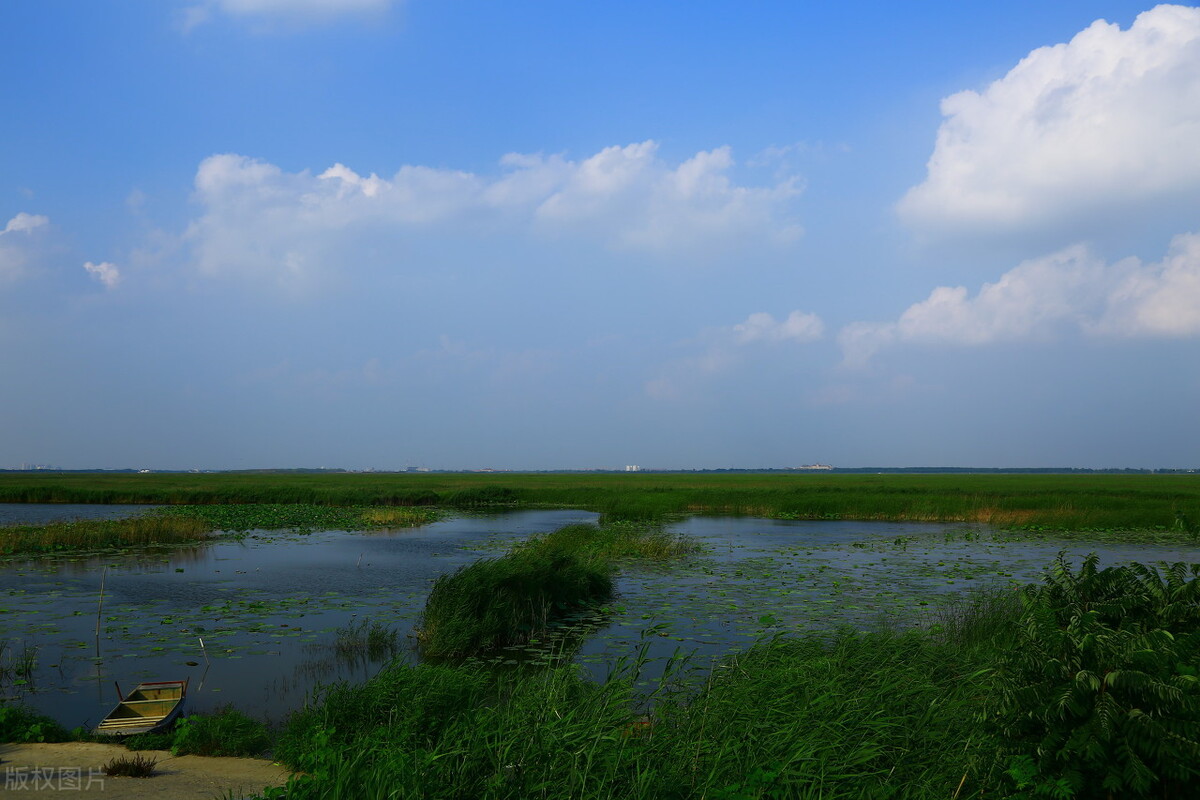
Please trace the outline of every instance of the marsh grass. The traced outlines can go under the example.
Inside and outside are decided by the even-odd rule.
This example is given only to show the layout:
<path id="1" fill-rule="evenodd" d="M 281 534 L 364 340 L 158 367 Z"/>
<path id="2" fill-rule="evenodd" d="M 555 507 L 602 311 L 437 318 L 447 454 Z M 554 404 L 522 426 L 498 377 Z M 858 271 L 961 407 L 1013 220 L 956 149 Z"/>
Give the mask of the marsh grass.
<path id="1" fill-rule="evenodd" d="M 170 507 L 130 518 L 89 520 L 0 527 L 0 555 L 18 555 L 113 549 L 153 545 L 190 544 L 205 541 L 216 531 L 239 533 L 255 529 L 278 530 L 357 530 L 390 529 L 423 525 L 439 518 L 439 512 L 430 508 L 396 508 L 320 506 L 300 504 L 244 504 L 240 505 L 202 505 Z"/>
<path id="2" fill-rule="evenodd" d="M 458 658 L 486 653 L 504 647 L 523 644 L 545 635 L 557 619 L 588 604 L 611 598 L 613 588 L 611 568 L 599 558 L 559 548 L 556 543 L 546 546 L 531 543 L 499 558 L 481 560 L 437 579 L 431 589 L 417 633 L 422 655 L 431 658 Z"/>
<path id="3" fill-rule="evenodd" d="M 379 622 L 364 619 L 348 623 L 335 632 L 334 651 L 339 657 L 353 659 L 364 657 L 371 661 L 380 661 L 394 654 L 399 649 L 399 635 L 398 631 Z"/>
<path id="4" fill-rule="evenodd" d="M 287 798 L 413 797 L 500 798 L 552 797 L 711 798 L 790 797 L 855 798 L 947 797 L 974 798 L 996 785 L 998 742 L 979 727 L 976 716 L 986 692 L 988 648 L 964 648 L 923 631 L 862 633 L 845 630 L 831 636 L 767 639 L 708 673 L 677 657 L 657 682 L 644 682 L 645 649 L 598 683 L 585 679 L 575 665 L 496 672 L 472 661 L 449 665 L 393 665 L 364 686 L 333 686 L 313 706 L 287 720 L 275 756 L 308 776 L 292 779 Z"/>
<path id="5" fill-rule="evenodd" d="M 21 639 L 19 649 L 10 641 L 0 642 L 0 686 L 7 684 L 15 686 L 27 686 L 32 682 L 34 671 L 36 667 L 39 648 Z"/>
<path id="6" fill-rule="evenodd" d="M 11 474 L 0 474 L 0 502 L 78 503 L 239 504 L 405 507 L 440 506 L 460 508 L 567 507 L 599 511 L 607 521 L 664 519 L 687 513 L 752 515 L 791 519 L 833 519 L 977 522 L 1006 527 L 1092 533 L 1142 531 L 1191 540 L 1200 516 L 1200 475 L 836 474 L 659 474 L 472 474 L 468 473 L 372 474 L 221 473 L 197 475 L 159 474 Z"/>
<path id="7" fill-rule="evenodd" d="M 49 553 L 64 551 L 92 550 L 163 544 L 193 543 L 205 540 L 212 529 L 199 519 L 158 515 L 147 515 L 125 519 L 82 520 L 35 526 L 28 525 L 0 527 L 0 555 Z"/>

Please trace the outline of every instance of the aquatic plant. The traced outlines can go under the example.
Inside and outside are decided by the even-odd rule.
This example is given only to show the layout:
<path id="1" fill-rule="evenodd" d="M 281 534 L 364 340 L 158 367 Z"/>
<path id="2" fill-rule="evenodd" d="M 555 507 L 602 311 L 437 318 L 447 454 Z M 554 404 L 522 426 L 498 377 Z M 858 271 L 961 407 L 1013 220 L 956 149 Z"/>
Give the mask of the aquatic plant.
<path id="1" fill-rule="evenodd" d="M 364 656 L 373 661 L 378 661 L 393 654 L 398 648 L 399 633 L 395 628 L 387 626 L 377 621 L 365 619 L 350 622 L 336 631 L 333 647 L 336 653 L 341 656 L 359 657 Z"/>
<path id="2" fill-rule="evenodd" d="M 77 550 L 91 550 L 160 544 L 193 543 L 207 538 L 211 528 L 198 519 L 157 515 L 147 515 L 124 519 L 95 519 L 53 523 L 45 525 L 28 525 L 0 527 L 0 555 L 50 553 Z"/>
<path id="3" fill-rule="evenodd" d="M 417 633 L 423 655 L 434 658 L 463 657 L 522 643 L 546 633 L 554 620 L 587 604 L 606 599 L 612 595 L 611 568 L 599 558 L 560 548 L 556 542 L 542 546 L 530 544 L 498 558 L 481 560 L 438 578 L 431 589 Z"/>

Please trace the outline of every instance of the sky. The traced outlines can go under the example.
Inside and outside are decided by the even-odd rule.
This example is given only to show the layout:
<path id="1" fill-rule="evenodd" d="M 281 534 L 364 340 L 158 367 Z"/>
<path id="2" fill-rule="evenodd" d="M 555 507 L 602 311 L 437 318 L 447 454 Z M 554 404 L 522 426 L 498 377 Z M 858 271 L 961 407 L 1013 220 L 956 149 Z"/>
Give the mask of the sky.
<path id="1" fill-rule="evenodd" d="M 604 2 L 441 0 L 44 0 L 0 5 L 0 467 L 195 469 L 293 468 L 402 469 L 774 468 L 795 466 L 1198 467 L 1200 456 L 1200 8 L 1110 1 L 974 3 Z"/>

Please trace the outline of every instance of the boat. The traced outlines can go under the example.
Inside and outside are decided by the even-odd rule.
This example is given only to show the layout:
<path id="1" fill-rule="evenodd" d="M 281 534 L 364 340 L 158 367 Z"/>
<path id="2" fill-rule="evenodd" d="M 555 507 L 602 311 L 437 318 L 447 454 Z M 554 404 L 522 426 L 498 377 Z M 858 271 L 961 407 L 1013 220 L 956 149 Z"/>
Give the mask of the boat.
<path id="1" fill-rule="evenodd" d="M 156 732 L 168 727 L 181 714 L 186 695 L 188 679 L 180 681 L 165 681 L 140 683 L 127 695 L 122 696 L 119 685 L 117 691 L 120 702 L 100 723 L 94 730 L 95 735 L 120 736 Z"/>

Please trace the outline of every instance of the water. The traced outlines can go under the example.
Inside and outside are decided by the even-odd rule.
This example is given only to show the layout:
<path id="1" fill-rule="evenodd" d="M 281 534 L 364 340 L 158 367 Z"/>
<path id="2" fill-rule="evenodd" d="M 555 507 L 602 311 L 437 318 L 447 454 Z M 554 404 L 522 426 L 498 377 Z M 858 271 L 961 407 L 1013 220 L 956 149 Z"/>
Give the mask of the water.
<path id="1" fill-rule="evenodd" d="M 257 531 L 240 541 L 109 556 L 10 561 L 0 571 L 0 667 L 13 667 L 27 651 L 37 650 L 32 684 L 0 683 L 0 693 L 11 699 L 20 698 L 69 727 L 96 724 L 116 701 L 114 681 L 126 690 L 139 681 L 190 678 L 190 710 L 207 711 L 229 704 L 272 721 L 300 706 L 317 683 L 370 677 L 381 665 L 366 658 L 340 659 L 332 647 L 336 629 L 368 618 L 409 633 L 422 608 L 430 584 L 438 576 L 485 555 L 501 553 L 516 539 L 595 519 L 593 512 L 546 511 L 456 518 L 413 529 L 365 533 L 331 531 L 306 534 Z M 100 621 L 99 654 L 96 634 L 98 611 Z"/>
<path id="2" fill-rule="evenodd" d="M 62 504 L 0 503 L 0 526 L 23 524 L 43 524 L 81 519 L 109 519 L 136 516 L 160 508 L 153 505 L 122 505 Z"/>
<path id="3" fill-rule="evenodd" d="M 520 538 L 597 518 L 583 511 L 525 511 L 493 516 L 466 516 L 395 532 L 255 533 L 244 540 L 134 554 L 6 562 L 0 569 L 0 673 L 37 649 L 31 685 L 0 680 L 3 695 L 22 699 L 68 726 L 95 724 L 115 701 L 114 680 L 125 688 L 140 680 L 191 679 L 191 710 L 210 711 L 228 703 L 271 722 L 300 706 L 316 685 L 338 679 L 365 680 L 382 664 L 363 656 L 339 657 L 332 646 L 337 628 L 369 618 L 410 634 L 434 578 L 483 556 L 499 554 Z M 1105 563 L 1198 560 L 1197 548 L 1044 541 L 1007 543 L 983 526 L 694 517 L 672 526 L 705 545 L 702 553 L 666 564 L 624 563 L 617 581 L 618 595 L 591 626 L 577 657 L 596 678 L 643 645 L 650 659 L 649 679 L 676 650 L 693 653 L 700 666 L 773 633 L 828 632 L 841 623 L 860 627 L 926 624 L 945 600 L 989 585 L 1018 585 L 1035 581 L 1061 548 L 1079 557 L 1096 550 Z M 102 580 L 104 592 L 97 657 L 97 614 Z M 400 654 L 413 657 L 410 638 Z"/>

